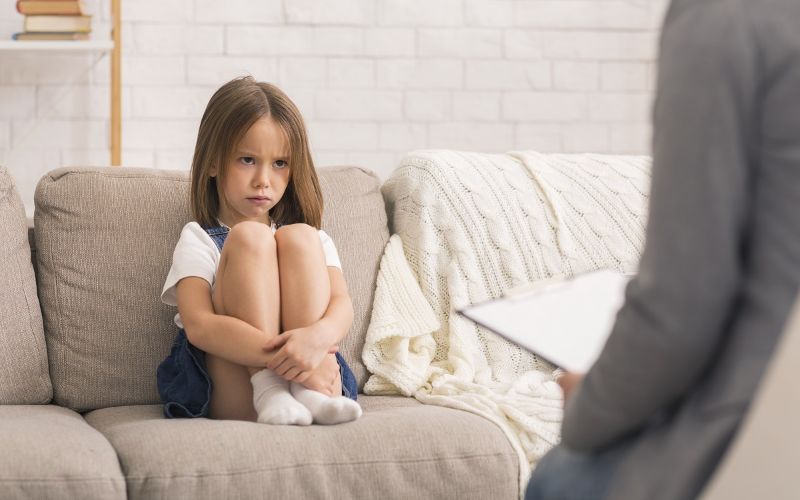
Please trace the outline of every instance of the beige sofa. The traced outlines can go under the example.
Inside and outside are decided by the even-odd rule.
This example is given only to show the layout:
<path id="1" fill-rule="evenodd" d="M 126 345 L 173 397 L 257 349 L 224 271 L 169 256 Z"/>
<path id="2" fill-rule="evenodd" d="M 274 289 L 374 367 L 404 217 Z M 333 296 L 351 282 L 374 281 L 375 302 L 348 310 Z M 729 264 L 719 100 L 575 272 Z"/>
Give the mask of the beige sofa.
<path id="1" fill-rule="evenodd" d="M 175 311 L 158 300 L 180 229 L 189 219 L 187 204 L 188 178 L 185 172 L 126 168 L 58 169 L 41 179 L 36 192 L 34 227 L 28 231 L 24 211 L 9 174 L 0 168 L 0 404 L 0 498 L 477 498 L 519 498 L 518 457 L 502 432 L 493 423 L 471 413 L 421 404 L 410 398 L 359 395 L 365 414 L 356 422 L 336 426 L 286 427 L 229 421 L 163 419 L 155 382 L 155 367 L 168 352 L 176 332 L 172 320 Z M 359 168 L 321 168 L 320 177 L 326 204 L 324 227 L 337 242 L 355 309 L 355 322 L 341 349 L 363 388 L 367 375 L 360 356 L 370 312 L 378 264 L 390 232 L 377 177 Z"/>
<path id="2" fill-rule="evenodd" d="M 10 175 L 0 166 L 0 431 L 0 498 L 441 498 L 512 499 L 520 496 L 517 455 L 501 430 L 488 420 L 468 412 L 420 404 L 415 399 L 359 395 L 365 413 L 358 421 L 337 426 L 281 427 L 229 421 L 163 419 L 155 382 L 155 367 L 167 353 L 174 336 L 173 309 L 160 303 L 158 297 L 181 226 L 188 220 L 186 172 L 139 169 L 59 169 L 42 178 L 36 193 L 36 217 L 30 228 Z M 771 498 L 796 498 L 791 465 L 800 441 L 789 420 L 799 402 L 791 389 L 796 362 L 800 357 L 800 308 L 744 428 L 705 496 L 708 500 L 745 498 L 769 490 Z M 321 183 L 327 205 L 323 225 L 337 242 L 355 309 L 355 324 L 341 347 L 362 388 L 368 375 L 361 358 L 380 259 L 390 231 L 377 177 L 359 168 L 321 168 Z"/>

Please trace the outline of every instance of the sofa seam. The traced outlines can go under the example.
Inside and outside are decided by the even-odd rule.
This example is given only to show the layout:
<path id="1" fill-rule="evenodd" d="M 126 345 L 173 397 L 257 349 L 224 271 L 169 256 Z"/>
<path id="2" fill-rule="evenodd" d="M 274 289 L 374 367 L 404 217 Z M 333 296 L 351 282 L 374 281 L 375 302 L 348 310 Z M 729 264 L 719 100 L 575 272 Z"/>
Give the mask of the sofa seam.
<path id="1" fill-rule="evenodd" d="M 208 478 L 226 476 L 241 476 L 255 473 L 272 472 L 304 468 L 311 466 L 336 467 L 345 466 L 358 466 L 374 464 L 386 464 L 390 463 L 413 464 L 423 464 L 433 462 L 464 460 L 479 458 L 488 458 L 495 457 L 512 456 L 511 454 L 503 453 L 493 453 L 491 454 L 480 454 L 440 458 L 420 459 L 394 460 L 378 460 L 343 462 L 328 462 L 306 463 L 282 466 L 225 472 L 217 472 L 198 474 L 158 475 L 125 475 L 125 480 L 181 479 L 179 478 Z"/>
<path id="2" fill-rule="evenodd" d="M 34 330 L 34 326 L 31 321 L 33 310 L 27 287 L 23 287 L 23 296 L 25 301 L 28 318 L 26 331 L 28 338 L 34 346 L 39 360 L 38 365 L 40 372 L 37 376 L 37 379 L 41 379 L 41 370 L 45 371 L 52 390 L 52 383 L 49 379 L 49 360 L 46 345 L 46 340 L 44 337 L 44 326 L 42 320 L 42 332 L 41 345 L 37 340 L 37 336 Z M 18 276 L 22 276 L 24 271 L 17 257 L 15 264 Z M 37 386 L 41 389 L 41 380 L 37 380 Z M 41 306 L 38 311 L 41 318 Z M 42 347 L 44 347 L 44 352 L 42 352 Z"/>
<path id="3" fill-rule="evenodd" d="M 47 478 L 0 478 L 0 483 L 21 482 L 29 483 L 32 482 L 53 483 L 70 482 L 112 482 L 112 483 L 125 480 L 125 476 L 121 476 L 118 478 L 53 478 L 55 479 Z"/>
<path id="4" fill-rule="evenodd" d="M 58 332 L 62 331 L 62 324 L 63 312 L 60 297 L 60 279 L 57 275 L 56 270 L 56 266 L 53 257 L 53 249 L 52 236 L 47 240 L 47 258 L 51 273 L 55 279 L 53 281 L 53 287 L 54 297 L 56 304 L 56 328 Z M 45 346 L 47 350 L 48 358 L 48 371 L 51 379 L 52 395 L 52 401 L 56 401 L 56 387 L 53 381 L 53 366 L 51 366 L 50 350 L 47 345 L 47 339 L 49 336 L 44 324 L 44 308 L 42 308 L 43 318 L 43 330 L 45 334 Z M 52 183 L 56 181 L 50 177 L 50 182 L 44 183 L 43 188 L 42 196 L 46 198 L 46 193 L 50 190 Z M 64 379 L 68 381 L 68 363 L 64 363 Z M 36 234 L 35 223 L 34 218 L 34 234 Z M 53 358 L 52 362 L 57 364 L 57 360 Z M 38 251 L 36 255 L 41 255 Z"/>
<path id="5" fill-rule="evenodd" d="M 49 358 L 46 345 L 46 339 L 44 333 L 44 324 L 41 305 L 40 302 L 37 310 L 33 310 L 30 297 L 27 288 L 23 286 L 23 296 L 25 300 L 28 317 L 27 326 L 28 336 L 35 348 L 39 359 L 38 368 L 45 373 L 50 386 L 50 391 L 51 395 L 42 402 L 47 403 L 52 397 L 52 382 L 50 375 Z M 33 312 L 38 312 L 41 322 L 42 328 L 41 335 L 42 333 L 41 343 L 36 342 L 36 334 L 31 318 Z M 18 276 L 22 276 L 24 271 L 17 257 L 15 264 Z M 38 283 L 34 282 L 35 292 L 38 301 Z M 25 238 L 23 245 L 27 242 L 27 224 Z M 30 247 L 28 244 L 28 260 L 30 260 Z M 41 388 L 41 383 L 36 384 Z M 37 378 L 41 378 L 41 373 Z M 33 273 L 32 267 L 30 272 Z M 41 351 L 44 347 L 44 352 Z"/>
<path id="6" fill-rule="evenodd" d="M 171 177 L 166 175 L 162 176 L 145 173 L 120 172 L 100 171 L 92 169 L 90 170 L 72 169 L 65 167 L 66 171 L 62 173 L 56 178 L 48 176 L 52 182 L 57 182 L 69 175 L 87 175 L 99 177 L 105 177 L 127 179 L 140 179 L 144 178 L 178 182 L 185 183 L 189 183 L 191 179 L 180 177 Z M 179 172 L 183 171 L 175 171 Z"/>

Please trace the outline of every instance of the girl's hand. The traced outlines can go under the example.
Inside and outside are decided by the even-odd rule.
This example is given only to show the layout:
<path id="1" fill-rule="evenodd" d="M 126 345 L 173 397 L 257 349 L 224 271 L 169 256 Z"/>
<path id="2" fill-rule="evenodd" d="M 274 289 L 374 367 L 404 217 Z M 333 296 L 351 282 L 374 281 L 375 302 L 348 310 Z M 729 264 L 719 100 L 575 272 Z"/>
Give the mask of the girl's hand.
<path id="1" fill-rule="evenodd" d="M 310 375 L 302 384 L 306 388 L 319 392 L 328 396 L 337 396 L 341 395 L 341 384 L 337 383 L 340 381 L 340 367 L 335 357 L 330 355 L 326 355 L 318 367 L 312 371 Z"/>
<path id="2" fill-rule="evenodd" d="M 319 366 L 327 354 L 339 349 L 335 346 L 330 346 L 320 339 L 325 337 L 319 334 L 312 324 L 312 326 L 287 331 L 269 341 L 264 347 L 264 351 L 277 351 L 271 360 L 267 363 L 267 367 L 286 380 L 294 381 L 303 384 L 312 374 L 313 370 Z"/>

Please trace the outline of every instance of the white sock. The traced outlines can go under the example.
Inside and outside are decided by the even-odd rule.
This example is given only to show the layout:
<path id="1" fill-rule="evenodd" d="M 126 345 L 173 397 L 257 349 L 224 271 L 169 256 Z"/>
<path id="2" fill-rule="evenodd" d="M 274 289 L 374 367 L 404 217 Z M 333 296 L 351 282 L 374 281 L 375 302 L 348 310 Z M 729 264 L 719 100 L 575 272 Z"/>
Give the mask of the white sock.
<path id="1" fill-rule="evenodd" d="M 289 382 L 285 380 L 270 370 L 264 369 L 252 375 L 251 380 L 253 387 L 253 399 L 255 408 L 258 415 L 258 422 L 262 423 L 280 425 L 311 425 L 313 417 L 307 408 L 293 397 L 289 390 Z"/>
<path id="2" fill-rule="evenodd" d="M 361 416 L 362 410 L 356 401 L 343 396 L 338 396 L 330 397 L 316 391 L 311 390 L 295 382 L 290 382 L 290 390 L 295 399 L 307 408 L 313 417 L 314 423 L 328 425 L 349 422 L 355 420 Z"/>

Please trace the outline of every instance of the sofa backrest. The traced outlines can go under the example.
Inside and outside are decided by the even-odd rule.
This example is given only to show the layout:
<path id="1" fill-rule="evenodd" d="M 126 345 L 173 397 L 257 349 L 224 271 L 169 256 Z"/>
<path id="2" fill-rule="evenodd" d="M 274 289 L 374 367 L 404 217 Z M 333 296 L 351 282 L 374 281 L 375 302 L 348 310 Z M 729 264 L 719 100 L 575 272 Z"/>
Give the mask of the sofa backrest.
<path id="1" fill-rule="evenodd" d="M 0 167 L 0 404 L 42 404 L 50 401 L 52 394 L 42 324 L 42 320 L 27 240 L 27 226 L 24 208 L 12 178 L 5 168 Z"/>
<path id="2" fill-rule="evenodd" d="M 56 169 L 41 179 L 36 191 L 35 237 L 40 296 L 55 403 L 81 411 L 111 406 L 159 403 L 154 372 L 168 352 L 177 330 L 172 320 L 177 310 L 161 303 L 159 297 L 181 227 L 190 220 L 188 205 L 189 172 L 130 168 Z M 353 368 L 362 387 L 367 375 L 361 361 L 361 350 L 371 311 L 372 297 L 379 261 L 388 236 L 385 211 L 377 177 L 360 169 L 343 167 L 319 170 L 326 207 L 322 225 L 337 244 L 355 308 L 355 321 L 350 333 L 341 346 L 341 351 Z"/>

